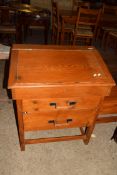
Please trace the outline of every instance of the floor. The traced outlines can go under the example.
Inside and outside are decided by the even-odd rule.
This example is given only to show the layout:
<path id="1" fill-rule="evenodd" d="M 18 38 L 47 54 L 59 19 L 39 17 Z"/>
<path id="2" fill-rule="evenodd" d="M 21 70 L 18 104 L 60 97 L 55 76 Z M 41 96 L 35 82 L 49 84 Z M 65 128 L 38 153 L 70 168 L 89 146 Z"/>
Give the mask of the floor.
<path id="1" fill-rule="evenodd" d="M 29 145 L 26 146 L 26 150 L 23 152 L 20 151 L 20 149 L 17 130 L 14 112 L 13 109 L 12 101 L 8 99 L 6 91 L 3 87 L 4 71 L 5 61 L 1 61 L 0 64 L 0 125 L 0 175 L 56 175 L 102 175 L 117 175 L 117 145 L 114 141 L 110 139 L 116 126 L 116 123 L 102 124 L 96 125 L 95 129 L 89 144 L 85 146 L 82 141 L 75 141 L 50 143 Z M 115 80 L 117 80 L 117 61 L 115 53 L 111 50 L 104 51 L 98 47 L 98 48 L 109 68 Z M 80 131 L 77 129 L 69 129 L 65 130 L 57 131 L 54 134 L 53 131 L 31 133 L 26 134 L 26 137 L 37 136 L 44 137 L 52 135 L 63 135 L 74 134 Z M 33 38 L 32 42 L 39 44 L 40 35 L 33 34 Z M 26 42 L 29 43 L 30 38 L 28 38 Z M 43 41 L 40 43 L 43 44 Z"/>

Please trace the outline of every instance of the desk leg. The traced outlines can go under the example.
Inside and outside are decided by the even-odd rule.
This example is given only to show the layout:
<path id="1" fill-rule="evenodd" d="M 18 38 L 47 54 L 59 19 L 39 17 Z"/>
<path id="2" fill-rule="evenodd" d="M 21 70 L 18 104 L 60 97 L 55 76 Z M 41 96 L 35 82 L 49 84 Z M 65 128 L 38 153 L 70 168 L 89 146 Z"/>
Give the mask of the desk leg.
<path id="1" fill-rule="evenodd" d="M 18 123 L 19 135 L 19 139 L 20 143 L 21 151 L 24 151 L 25 150 L 25 146 L 24 133 L 24 128 L 23 119 L 22 106 L 22 101 L 21 100 L 17 100 L 16 103 L 17 107 L 17 111 Z"/>
<path id="2" fill-rule="evenodd" d="M 87 138 L 83 140 L 86 145 L 88 144 L 91 137 L 91 135 L 94 129 L 95 125 L 91 125 L 93 126 L 86 127 L 86 132 L 85 130 L 86 137 Z"/>

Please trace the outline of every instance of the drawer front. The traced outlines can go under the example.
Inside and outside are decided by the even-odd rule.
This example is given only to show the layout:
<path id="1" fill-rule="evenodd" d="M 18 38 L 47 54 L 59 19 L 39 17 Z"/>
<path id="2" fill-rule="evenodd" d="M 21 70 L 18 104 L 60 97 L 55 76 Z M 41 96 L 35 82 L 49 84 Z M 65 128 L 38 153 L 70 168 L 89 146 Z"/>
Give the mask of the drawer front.
<path id="1" fill-rule="evenodd" d="M 111 87 L 107 86 L 108 87 L 92 86 L 86 86 L 88 85 L 80 86 L 71 86 L 73 85 L 66 86 L 62 85 L 64 86 L 57 86 L 59 87 L 54 86 L 50 87 L 34 87 L 26 88 L 28 87 L 22 88 L 16 88 L 12 89 L 12 95 L 13 99 L 31 99 L 48 98 L 59 98 L 76 97 L 80 95 L 86 95 L 86 96 L 90 94 L 92 97 L 92 95 L 103 96 L 109 95 Z"/>
<path id="2" fill-rule="evenodd" d="M 67 110 L 65 111 L 61 111 L 57 112 L 53 111 L 54 112 L 49 112 L 31 113 L 25 113 L 23 117 L 24 123 L 24 130 L 27 131 L 39 130 L 56 129 L 69 128 L 76 127 L 87 126 L 91 125 L 94 120 L 96 115 L 96 111 L 94 110 L 86 110 L 82 111 L 72 110 Z"/>
<path id="3" fill-rule="evenodd" d="M 30 113 L 34 112 L 35 113 L 41 111 L 49 110 L 54 111 L 58 110 L 79 109 L 77 110 L 84 109 L 93 109 L 97 107 L 100 101 L 100 97 L 94 96 L 93 98 L 90 96 L 85 97 L 81 96 L 83 97 L 73 98 L 57 98 L 41 99 L 27 100 L 23 100 L 22 103 L 22 109 L 23 107 L 22 111 L 25 112 L 32 112 Z"/>

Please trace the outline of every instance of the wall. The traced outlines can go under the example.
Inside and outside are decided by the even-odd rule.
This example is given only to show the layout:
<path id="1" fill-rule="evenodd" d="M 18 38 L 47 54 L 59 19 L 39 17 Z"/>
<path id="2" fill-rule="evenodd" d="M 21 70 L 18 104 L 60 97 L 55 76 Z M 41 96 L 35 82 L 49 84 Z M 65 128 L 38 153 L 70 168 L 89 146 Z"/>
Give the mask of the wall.
<path id="1" fill-rule="evenodd" d="M 51 0 L 31 0 L 31 4 L 34 5 L 46 8 L 51 9 Z M 72 0 L 55 0 L 58 2 L 59 8 L 64 9 L 70 9 L 72 6 Z"/>

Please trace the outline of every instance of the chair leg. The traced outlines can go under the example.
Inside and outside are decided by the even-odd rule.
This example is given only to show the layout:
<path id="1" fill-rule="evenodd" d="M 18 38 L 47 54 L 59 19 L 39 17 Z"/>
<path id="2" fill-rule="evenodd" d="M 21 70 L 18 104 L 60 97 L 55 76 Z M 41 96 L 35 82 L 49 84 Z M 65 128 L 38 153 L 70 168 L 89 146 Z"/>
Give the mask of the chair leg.
<path id="1" fill-rule="evenodd" d="M 60 44 L 62 45 L 64 41 L 64 32 L 61 32 L 60 37 Z"/>
<path id="2" fill-rule="evenodd" d="M 57 44 L 59 44 L 59 31 L 57 30 L 56 43 Z"/>
<path id="3" fill-rule="evenodd" d="M 110 39 L 110 35 L 108 33 L 105 46 L 105 49 L 106 51 L 109 46 Z"/>
<path id="4" fill-rule="evenodd" d="M 108 31 L 104 31 L 102 38 L 101 46 L 104 50 L 105 49 L 105 45 L 106 41 L 105 42 L 106 38 L 106 37 L 108 33 Z"/>
<path id="5" fill-rule="evenodd" d="M 52 43 L 55 44 L 56 44 L 56 31 L 53 27 L 52 32 Z"/>
<path id="6" fill-rule="evenodd" d="M 92 126 L 86 128 L 86 132 L 85 130 L 86 135 L 86 139 L 83 140 L 86 145 L 88 144 L 91 137 L 92 131 L 93 133 L 94 127 L 96 125 L 92 125 Z"/>
<path id="7" fill-rule="evenodd" d="M 99 27 L 97 30 L 96 38 L 95 36 L 95 42 L 97 42 L 99 38 L 101 31 Z"/>
<path id="8" fill-rule="evenodd" d="M 73 38 L 72 45 L 75 45 L 76 41 L 76 37 L 74 35 Z"/>

